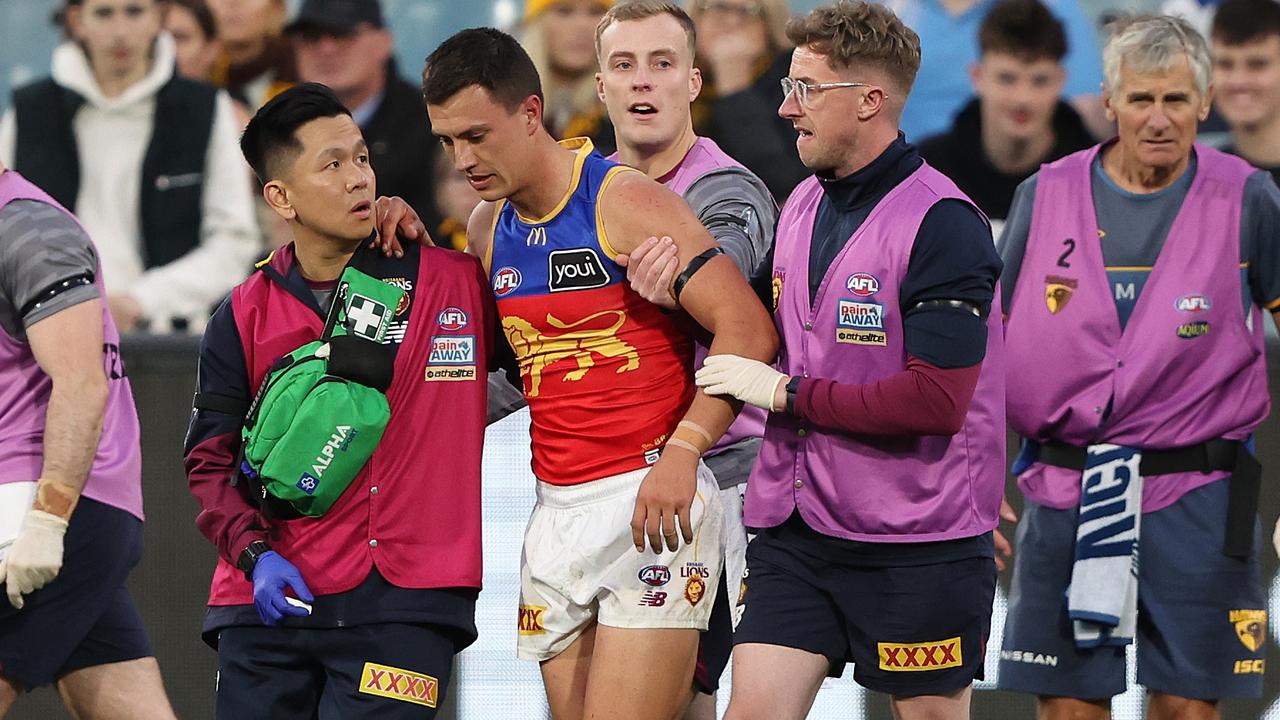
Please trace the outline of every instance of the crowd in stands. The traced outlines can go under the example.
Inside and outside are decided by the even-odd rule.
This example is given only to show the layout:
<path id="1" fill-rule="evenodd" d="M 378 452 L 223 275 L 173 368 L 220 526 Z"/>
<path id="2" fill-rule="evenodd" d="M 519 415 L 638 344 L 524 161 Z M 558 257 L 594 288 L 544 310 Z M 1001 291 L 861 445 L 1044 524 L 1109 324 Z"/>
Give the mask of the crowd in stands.
<path id="1" fill-rule="evenodd" d="M 293 82 L 328 84 L 352 113 L 368 141 L 380 195 L 400 195 L 423 217 L 438 244 L 464 249 L 466 217 L 479 198 L 444 159 L 431 133 L 416 79 L 420 69 L 396 67 L 393 35 L 378 0 L 304 0 L 291 16 L 285 0 L 67 0 L 58 20 L 64 41 L 54 52 L 48 77 L 15 90 L 0 121 L 0 160 L 36 182 L 76 213 L 99 247 L 110 308 L 122 332 L 200 332 L 215 304 L 288 234 L 267 209 L 235 143 L 251 112 Z M 1102 103 L 1100 42 L 1109 29 L 1092 21 L 1077 0 L 884 0 L 921 36 L 923 61 L 901 123 L 907 140 L 965 191 L 1000 228 L 1018 184 L 1044 164 L 1113 134 Z M 687 9 L 698 25 L 697 62 L 704 82 L 693 109 L 695 128 L 761 177 L 780 205 L 807 173 L 797 156 L 791 124 L 776 114 L 792 55 L 783 28 L 791 12 L 786 0 L 688 0 Z M 1280 4 L 1273 0 L 1224 0 L 1213 14 L 1196 16 L 1209 32 L 1214 58 L 1214 113 L 1225 126 L 1224 147 L 1280 178 Z M 542 77 L 548 128 L 557 137 L 588 136 L 603 155 L 616 149 L 596 77 L 595 27 L 612 0 L 526 0 L 518 30 Z"/>

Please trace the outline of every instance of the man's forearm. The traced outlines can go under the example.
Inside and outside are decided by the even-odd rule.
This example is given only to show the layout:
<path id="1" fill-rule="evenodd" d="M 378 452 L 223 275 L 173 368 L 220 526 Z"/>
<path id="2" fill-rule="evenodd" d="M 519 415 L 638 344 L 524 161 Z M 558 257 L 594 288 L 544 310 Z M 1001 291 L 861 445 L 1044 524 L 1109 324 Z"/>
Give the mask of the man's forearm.
<path id="1" fill-rule="evenodd" d="M 86 483 L 100 440 L 108 392 L 106 376 L 89 375 L 54 380 L 46 415 L 43 443 L 44 453 L 41 480 L 33 508 L 68 519 Z"/>

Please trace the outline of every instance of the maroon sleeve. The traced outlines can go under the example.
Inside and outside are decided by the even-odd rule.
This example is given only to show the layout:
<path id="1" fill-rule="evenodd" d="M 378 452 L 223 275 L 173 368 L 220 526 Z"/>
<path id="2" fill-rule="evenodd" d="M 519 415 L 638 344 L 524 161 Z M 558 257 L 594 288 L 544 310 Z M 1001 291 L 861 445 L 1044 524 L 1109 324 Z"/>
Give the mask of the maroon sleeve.
<path id="1" fill-rule="evenodd" d="M 218 401 L 214 403 L 199 402 L 200 407 L 193 412 L 184 447 L 184 462 L 190 491 L 201 507 L 196 520 L 197 527 L 217 548 L 221 556 L 234 564 L 240 553 L 250 542 L 267 539 L 266 522 L 236 486 L 230 484 L 239 451 L 240 435 L 245 412 L 251 400 L 249 375 L 239 332 L 235 322 L 232 300 L 227 300 L 211 318 L 201 343 L 198 371 L 198 394 Z"/>
<path id="2" fill-rule="evenodd" d="M 196 518 L 196 524 L 201 533 L 213 543 L 222 557 L 234 565 L 242 550 L 255 540 L 268 540 L 268 533 L 260 513 L 249 504 L 237 488 L 231 486 L 228 480 L 239 448 L 239 432 L 212 437 L 197 445 L 187 454 L 185 461 L 190 491 L 197 500 L 201 509 Z"/>
<path id="3" fill-rule="evenodd" d="M 794 404 L 795 414 L 820 426 L 856 434 L 885 435 L 953 435 L 961 430 L 980 373 L 981 363 L 965 368 L 943 369 L 909 355 L 906 370 L 877 382 L 857 385 L 816 378 L 807 378 L 801 381 Z"/>

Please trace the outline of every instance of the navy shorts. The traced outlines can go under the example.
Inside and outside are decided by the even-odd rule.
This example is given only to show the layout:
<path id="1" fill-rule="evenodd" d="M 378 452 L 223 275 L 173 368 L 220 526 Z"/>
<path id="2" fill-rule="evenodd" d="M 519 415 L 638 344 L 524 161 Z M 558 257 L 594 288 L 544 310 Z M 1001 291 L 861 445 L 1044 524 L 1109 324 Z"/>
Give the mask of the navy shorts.
<path id="1" fill-rule="evenodd" d="M 1218 481 L 1189 492 L 1171 506 L 1143 515 L 1140 528 L 1137 643 L 1137 682 L 1151 690 L 1182 697 L 1210 700 L 1231 697 L 1262 697 L 1267 608 L 1258 556 L 1259 532 L 1256 528 L 1254 554 L 1246 560 L 1222 555 L 1226 516 L 1228 481 Z M 1097 700 L 1110 698 L 1126 689 L 1125 647 L 1076 648 L 1064 600 L 1073 563 L 1077 509 L 1055 510 L 1027 501 L 1017 532 L 1014 573 L 999 669 L 999 688 L 1044 695 Z"/>
<path id="2" fill-rule="evenodd" d="M 0 583 L 0 674 L 27 689 L 47 685 L 66 674 L 83 668 L 153 656 L 150 644 L 139 614 L 126 588 L 126 577 L 142 556 L 142 522 L 131 513 L 82 497 L 72 516 L 64 541 L 64 564 L 56 577 L 46 586 L 26 596 L 23 610 L 14 610 L 3 595 L 4 584 Z"/>
<path id="3" fill-rule="evenodd" d="M 432 625 L 397 623 L 375 623 L 332 629 L 243 626 L 226 627 L 219 632 L 216 713 L 217 720 L 312 720 L 318 716 L 348 719 L 424 720 L 434 718 L 446 694 L 457 646 L 452 631 Z"/>
<path id="4" fill-rule="evenodd" d="M 861 686 L 898 697 L 949 694 L 969 686 L 976 679 L 981 679 L 996 582 L 996 570 L 991 555 L 948 560 L 944 562 L 895 565 L 855 562 L 818 552 L 790 522 L 759 532 L 747 549 L 747 572 L 741 599 L 743 614 L 734 634 L 734 644 L 759 643 L 796 648 L 824 656 L 830 661 L 829 676 L 840 677 L 847 662 L 854 662 L 854 678 Z"/>

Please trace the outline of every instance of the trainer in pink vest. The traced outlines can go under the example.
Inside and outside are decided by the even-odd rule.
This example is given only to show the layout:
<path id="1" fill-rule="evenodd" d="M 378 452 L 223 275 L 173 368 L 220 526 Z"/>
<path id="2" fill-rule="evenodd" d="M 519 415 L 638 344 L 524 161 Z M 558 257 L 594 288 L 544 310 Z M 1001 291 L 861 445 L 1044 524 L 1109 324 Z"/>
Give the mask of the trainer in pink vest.
<path id="1" fill-rule="evenodd" d="M 119 335 L 105 303 L 106 294 L 99 266 L 94 282 L 102 299 L 104 358 L 109 387 L 100 442 L 82 496 L 122 510 L 143 520 L 141 483 L 140 428 L 130 386 L 119 355 Z M 38 480 L 43 468 L 43 434 L 52 381 L 39 367 L 27 343 L 17 340 L 0 328 L 0 429 L 0 484 Z M 0 172 L 0 209 L 16 200 L 31 200 L 51 205 L 74 217 L 48 195 L 14 171 Z"/>
<path id="2" fill-rule="evenodd" d="M 1217 438 L 1246 439 L 1269 413 L 1261 310 L 1251 304 L 1246 315 L 1240 258 L 1240 221 L 1244 183 L 1253 170 L 1245 161 L 1198 144 L 1194 147 L 1198 169 L 1130 319 L 1122 332 L 1102 256 L 1091 183 L 1092 163 L 1102 146 L 1081 151 L 1044 166 L 1039 172 L 1029 239 L 1007 320 L 1009 423 L 1026 438 L 1082 446 L 1103 442 L 1145 449 L 1178 448 Z M 1023 495 L 1038 503 L 1059 509 L 1079 505 L 1080 472 L 1036 463 L 1018 477 Z M 1143 512 L 1168 506 L 1190 490 L 1228 476 L 1225 472 L 1155 475 L 1144 482 Z M 1067 239 L 1073 240 L 1076 250 L 1060 265 Z"/>
<path id="3" fill-rule="evenodd" d="M 770 413 L 759 458 L 747 486 L 745 524 L 750 527 L 773 527 L 785 521 L 796 507 L 809 527 L 832 537 L 871 542 L 921 542 L 966 538 L 988 532 L 996 526 L 1005 469 L 1004 367 L 1001 325 L 997 313 L 990 314 L 985 357 L 963 427 L 955 436 L 863 437 L 817 427 L 788 413 Z M 797 187 L 784 208 L 778 226 L 773 275 L 779 298 L 775 318 L 782 341 L 778 367 L 782 372 L 856 384 L 874 383 L 904 371 L 907 363 L 898 295 L 919 226 L 931 206 L 947 198 L 970 202 L 950 180 L 925 164 L 886 195 L 847 242 L 827 272 L 810 307 L 808 270 L 813 226 L 823 191 L 817 178 L 810 178 Z"/>

